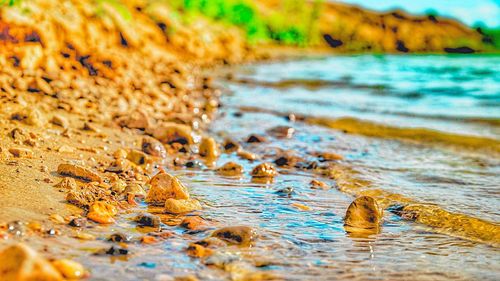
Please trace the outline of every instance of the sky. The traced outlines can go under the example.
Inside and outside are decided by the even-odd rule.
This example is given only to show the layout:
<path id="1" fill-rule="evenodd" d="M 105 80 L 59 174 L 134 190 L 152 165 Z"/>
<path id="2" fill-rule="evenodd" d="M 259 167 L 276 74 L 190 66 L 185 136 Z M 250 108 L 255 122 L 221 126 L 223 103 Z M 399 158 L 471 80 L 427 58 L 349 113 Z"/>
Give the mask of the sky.
<path id="1" fill-rule="evenodd" d="M 454 17 L 469 25 L 472 25 L 478 22 L 482 22 L 490 27 L 500 27 L 500 0 L 335 0 L 339 2 L 353 3 L 373 10 L 384 11 L 390 10 L 396 8 L 401 8 L 409 12 L 422 14 L 427 10 L 432 9 L 438 12 L 439 15 Z"/>

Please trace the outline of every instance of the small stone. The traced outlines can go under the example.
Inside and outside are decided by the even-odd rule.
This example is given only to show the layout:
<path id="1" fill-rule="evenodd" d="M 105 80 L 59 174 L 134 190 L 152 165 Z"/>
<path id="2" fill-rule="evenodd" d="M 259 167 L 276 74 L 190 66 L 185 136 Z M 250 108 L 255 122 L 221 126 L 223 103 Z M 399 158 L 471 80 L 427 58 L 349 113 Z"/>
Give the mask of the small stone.
<path id="1" fill-rule="evenodd" d="M 240 146 L 238 143 L 230 139 L 226 139 L 223 144 L 223 147 L 226 153 L 231 153 L 239 150 Z"/>
<path id="2" fill-rule="evenodd" d="M 117 210 L 116 207 L 110 204 L 101 201 L 97 201 L 99 202 L 96 202 L 90 207 L 89 212 L 87 215 L 87 218 L 95 222 L 103 224 L 110 224 L 115 222 L 115 221 L 113 217 L 117 214 Z"/>
<path id="3" fill-rule="evenodd" d="M 127 156 L 127 160 L 128 160 L 137 165 L 142 165 L 146 163 L 147 161 L 148 156 L 144 153 L 142 151 L 134 150 L 130 150 Z"/>
<path id="4" fill-rule="evenodd" d="M 338 154 L 330 152 L 318 152 L 320 153 L 315 153 L 315 154 L 319 159 L 320 162 L 333 161 L 339 160 L 343 160 L 344 158 L 344 157 Z"/>
<path id="5" fill-rule="evenodd" d="M 239 150 L 237 153 L 237 156 L 241 158 L 246 160 L 253 161 L 257 159 L 257 156 L 254 154 L 248 151 L 243 150 Z"/>
<path id="6" fill-rule="evenodd" d="M 117 173 L 122 173 L 128 171 L 132 169 L 132 164 L 129 160 L 125 159 L 117 159 L 111 163 L 109 167 L 104 171 L 108 172 Z"/>
<path id="7" fill-rule="evenodd" d="M 312 181 L 311 179 L 310 185 L 311 189 L 321 189 L 325 190 L 330 188 L 327 184 L 321 181 L 314 179 Z"/>
<path id="8" fill-rule="evenodd" d="M 187 188 L 182 184 L 178 178 L 169 174 L 162 172 L 153 177 L 150 181 L 151 187 L 146 197 L 146 202 L 154 204 L 164 204 L 166 200 L 170 198 L 175 199 L 189 199 L 189 194 Z"/>
<path id="9" fill-rule="evenodd" d="M 268 163 L 264 163 L 260 164 L 253 169 L 251 173 L 252 176 L 258 178 L 262 177 L 265 178 L 272 178 L 277 175 L 277 172 L 275 168 L 272 164 Z"/>
<path id="10" fill-rule="evenodd" d="M 52 119 L 51 118 L 51 123 L 57 126 L 59 126 L 65 129 L 69 127 L 69 123 L 67 119 L 64 117 L 60 115 L 54 115 Z"/>
<path id="11" fill-rule="evenodd" d="M 140 214 L 134 219 L 140 227 L 152 227 L 156 228 L 160 227 L 161 223 L 160 217 L 147 213 L 144 213 Z"/>
<path id="12" fill-rule="evenodd" d="M 264 137 L 259 135 L 253 134 L 249 136 L 246 141 L 248 143 L 260 143 L 265 142 L 268 140 Z"/>
<path id="13" fill-rule="evenodd" d="M 167 155 L 166 150 L 162 143 L 158 140 L 154 138 L 150 137 L 144 137 L 142 140 L 142 151 L 146 153 L 155 157 L 165 158 Z"/>
<path id="14" fill-rule="evenodd" d="M 355 199 L 349 206 L 346 212 L 344 220 L 344 225 L 348 227 L 356 229 L 378 229 L 382 219 L 383 214 L 383 210 L 379 206 L 375 199 L 371 197 L 367 196 L 362 196 Z"/>
<path id="15" fill-rule="evenodd" d="M 81 232 L 77 232 L 79 233 L 76 233 L 75 238 L 82 240 L 87 240 L 89 241 L 94 240 L 97 238 L 93 235 L 88 233 Z"/>
<path id="16" fill-rule="evenodd" d="M 151 126 L 151 122 L 149 117 L 145 111 L 141 110 L 136 110 L 138 111 L 134 111 L 130 114 L 125 116 L 123 116 L 117 119 L 117 123 L 122 127 L 125 127 L 133 129 L 141 129 L 143 130 L 147 129 Z"/>
<path id="17" fill-rule="evenodd" d="M 250 246 L 257 237 L 257 234 L 255 230 L 248 226 L 231 226 L 229 227 L 224 227 L 217 230 L 212 233 L 211 237 L 216 237 L 229 243 L 234 244 L 246 246 Z"/>
<path id="18" fill-rule="evenodd" d="M 203 208 L 202 207 L 198 200 L 194 199 L 183 199 L 179 200 L 171 198 L 170 198 L 165 201 L 164 209 L 165 207 L 165 212 L 173 214 L 179 214 L 191 212 L 196 210 L 200 210 Z"/>
<path id="19" fill-rule="evenodd" d="M 65 220 L 61 215 L 57 214 L 51 214 L 49 218 L 54 222 L 61 224 L 65 224 L 66 222 Z"/>
<path id="20" fill-rule="evenodd" d="M 115 233 L 109 236 L 108 241 L 112 242 L 121 243 L 126 243 L 130 242 L 131 239 L 132 238 L 122 233 Z"/>
<path id="21" fill-rule="evenodd" d="M 86 181 L 98 182 L 102 182 L 102 178 L 99 175 L 92 171 L 88 169 L 78 165 L 68 164 L 59 164 L 57 172 L 62 175 L 69 176 Z"/>
<path id="22" fill-rule="evenodd" d="M 101 255 L 118 256 L 124 256 L 129 254 L 129 250 L 125 248 L 113 246 L 107 249 L 102 249 L 96 252 L 95 255 Z"/>
<path id="23" fill-rule="evenodd" d="M 52 264 L 42 257 L 35 251 L 24 244 L 20 243 L 20 244 L 11 245 L 4 249 L 0 254 L 0 272 L 2 280 L 26 280 L 49 281 L 62 281 L 63 277 L 61 274 Z"/>
<path id="24" fill-rule="evenodd" d="M 191 134 L 191 127 L 184 125 L 173 123 L 165 123 L 153 129 L 152 135 L 163 143 L 172 144 L 172 143 L 189 144 L 193 144 L 193 138 Z"/>
<path id="25" fill-rule="evenodd" d="M 199 154 L 203 157 L 205 157 L 209 159 L 215 159 L 219 156 L 219 152 L 218 147 L 216 142 L 213 138 L 209 137 L 205 137 L 201 140 L 199 148 Z"/>
<path id="26" fill-rule="evenodd" d="M 38 109 L 36 109 L 26 108 L 22 110 L 11 115 L 11 119 L 21 121 L 29 125 L 40 127 L 44 125 L 45 121 L 43 117 L 43 116 Z"/>
<path id="27" fill-rule="evenodd" d="M 204 224 L 204 219 L 198 216 L 187 216 L 189 217 L 185 217 L 181 223 L 180 226 L 190 230 L 195 230 L 200 229 Z"/>
<path id="28" fill-rule="evenodd" d="M 87 223 L 87 219 L 82 217 L 78 218 L 73 218 L 69 223 L 69 225 L 73 227 L 77 227 L 81 228 L 85 227 Z"/>
<path id="29" fill-rule="evenodd" d="M 276 191 L 276 193 L 282 196 L 286 196 L 291 197 L 291 195 L 295 193 L 295 192 L 293 187 L 286 187 Z"/>
<path id="30" fill-rule="evenodd" d="M 291 205 L 296 208 L 302 211 L 308 211 L 312 210 L 311 207 L 308 206 L 303 204 L 297 203 L 292 203 Z"/>
<path id="31" fill-rule="evenodd" d="M 96 125 L 89 122 L 85 122 L 82 129 L 86 131 L 88 131 L 98 133 L 101 131 L 97 126 L 96 128 Z"/>
<path id="32" fill-rule="evenodd" d="M 79 263 L 71 260 L 65 259 L 60 259 L 52 262 L 52 265 L 62 274 L 64 278 L 74 280 L 83 278 L 85 273 L 85 268 Z"/>
<path id="33" fill-rule="evenodd" d="M 24 148 L 16 147 L 12 147 L 14 148 L 10 148 L 9 151 L 14 157 L 23 158 L 31 158 L 33 157 L 33 153 L 31 150 Z"/>
<path id="34" fill-rule="evenodd" d="M 293 127 L 285 126 L 276 126 L 266 131 L 270 134 L 278 138 L 291 138 L 295 132 L 295 130 Z"/>
<path id="35" fill-rule="evenodd" d="M 216 172 L 224 176 L 241 176 L 243 172 L 243 167 L 240 165 L 234 162 L 227 162 L 222 166 L 216 169 Z"/>
<path id="36" fill-rule="evenodd" d="M 74 148 L 68 145 L 63 145 L 59 147 L 58 152 L 63 153 L 72 153 L 76 150 Z"/>

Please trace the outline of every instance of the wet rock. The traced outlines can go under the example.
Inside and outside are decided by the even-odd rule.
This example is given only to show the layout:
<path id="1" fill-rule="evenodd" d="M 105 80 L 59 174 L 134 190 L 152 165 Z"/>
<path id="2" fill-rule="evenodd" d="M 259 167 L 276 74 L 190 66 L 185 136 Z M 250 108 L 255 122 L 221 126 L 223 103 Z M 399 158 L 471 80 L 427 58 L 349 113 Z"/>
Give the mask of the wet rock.
<path id="1" fill-rule="evenodd" d="M 119 173 L 117 174 L 122 173 L 128 171 L 132 169 L 132 165 L 130 161 L 126 159 L 117 159 L 111 163 L 109 167 L 105 170 L 106 172 Z"/>
<path id="2" fill-rule="evenodd" d="M 189 160 L 191 161 L 187 161 L 184 166 L 188 168 L 195 169 L 201 169 L 203 168 L 203 164 L 200 161 L 196 160 Z"/>
<path id="3" fill-rule="evenodd" d="M 108 237 L 108 241 L 112 242 L 121 243 L 126 243 L 130 242 L 131 238 L 131 237 L 126 235 L 122 233 L 115 233 L 113 234 L 112 234 Z"/>
<path id="4" fill-rule="evenodd" d="M 248 143 L 259 143 L 266 142 L 267 140 L 264 136 L 256 135 L 257 134 L 253 134 L 249 136 L 246 141 Z"/>
<path id="5" fill-rule="evenodd" d="M 65 259 L 60 259 L 52 262 L 52 265 L 62 274 L 64 278 L 72 280 L 80 279 L 84 277 L 85 275 L 85 268 L 79 263 L 71 260 Z"/>
<path id="6" fill-rule="evenodd" d="M 78 218 L 72 218 L 68 224 L 69 226 L 83 228 L 87 225 L 87 219 L 82 217 Z"/>
<path id="7" fill-rule="evenodd" d="M 153 129 L 152 135 L 163 143 L 172 144 L 172 143 L 189 144 L 193 144 L 193 139 L 191 133 L 191 127 L 184 125 L 173 123 L 165 123 Z"/>
<path id="8" fill-rule="evenodd" d="M 97 182 L 102 182 L 102 178 L 96 173 L 88 169 L 78 165 L 70 164 L 60 164 L 58 167 L 57 172 L 61 175 L 73 177 L 79 179 L 86 181 Z"/>
<path id="9" fill-rule="evenodd" d="M 2 280 L 12 280 L 27 281 L 31 280 L 42 281 L 54 281 L 65 280 L 61 274 L 52 264 L 42 257 L 34 250 L 28 247 L 27 245 L 21 243 L 19 244 L 11 245 L 4 249 L 0 254 L 0 274 Z"/>
<path id="10" fill-rule="evenodd" d="M 291 197 L 295 192 L 293 187 L 286 187 L 281 189 L 280 189 L 276 191 L 277 194 L 281 196 L 286 196 Z"/>
<path id="11" fill-rule="evenodd" d="M 253 161 L 257 159 L 257 156 L 254 154 L 248 151 L 243 150 L 239 150 L 237 153 L 237 156 L 241 158 L 246 160 Z"/>
<path id="12" fill-rule="evenodd" d="M 301 160 L 302 159 L 298 157 L 288 153 L 284 153 L 284 154 L 278 157 L 274 162 L 277 166 L 282 167 L 293 167 L 295 166 L 297 162 Z"/>
<path id="13" fill-rule="evenodd" d="M 113 217 L 117 214 L 117 210 L 115 206 L 111 205 L 111 204 L 100 201 L 98 201 L 91 205 L 89 209 L 89 213 L 87 214 L 87 218 L 95 222 L 102 224 L 110 224 L 115 222 L 114 218 Z"/>
<path id="14" fill-rule="evenodd" d="M 272 178 L 276 176 L 277 174 L 277 172 L 275 168 L 272 164 L 268 163 L 263 163 L 258 165 L 252 170 L 251 175 L 253 176 L 251 177 L 262 178 Z"/>
<path id="15" fill-rule="evenodd" d="M 198 281 L 199 279 L 194 275 L 187 275 L 185 276 L 178 276 L 174 277 L 173 281 Z"/>
<path id="16" fill-rule="evenodd" d="M 51 118 L 51 123 L 57 126 L 59 126 L 66 129 L 67 128 L 69 127 L 69 121 L 64 117 L 60 115 L 54 115 L 52 119 Z"/>
<path id="17" fill-rule="evenodd" d="M 269 134 L 278 138 L 291 138 L 295 132 L 295 130 L 293 127 L 285 126 L 276 126 L 266 131 L 269 133 Z"/>
<path id="18" fill-rule="evenodd" d="M 210 249 L 197 244 L 192 243 L 188 246 L 187 250 L 187 254 L 192 257 L 201 258 L 203 258 L 211 255 L 214 253 L 213 249 Z"/>
<path id="19" fill-rule="evenodd" d="M 321 181 L 314 179 L 312 181 L 311 179 L 310 185 L 311 189 L 324 189 L 322 190 L 330 189 L 330 187 L 325 183 Z"/>
<path id="20" fill-rule="evenodd" d="M 142 213 L 135 217 L 134 221 L 140 226 L 143 227 L 152 227 L 156 228 L 160 227 L 161 223 L 161 220 L 159 216 L 154 215 L 147 213 Z"/>
<path id="21" fill-rule="evenodd" d="M 17 147 L 12 147 L 14 148 L 10 148 L 9 151 L 14 157 L 23 158 L 32 158 L 33 156 L 33 152 L 29 149 Z"/>
<path id="22" fill-rule="evenodd" d="M 241 165 L 234 162 L 227 162 L 222 166 L 216 169 L 216 172 L 221 175 L 226 176 L 241 176 L 243 172 L 243 168 Z"/>
<path id="23" fill-rule="evenodd" d="M 151 187 L 146 197 L 146 202 L 153 204 L 164 204 L 167 199 L 189 199 L 189 194 L 187 188 L 182 184 L 178 178 L 169 174 L 162 172 L 153 177 L 150 181 Z"/>
<path id="24" fill-rule="evenodd" d="M 320 152 L 315 154 L 319 159 L 320 162 L 333 161 L 341 160 L 345 159 L 340 155 L 335 153 L 329 152 Z"/>
<path id="25" fill-rule="evenodd" d="M 11 119 L 21 121 L 26 124 L 39 127 L 43 126 L 45 124 L 45 120 L 43 116 L 38 109 L 26 108 L 22 110 L 11 115 Z"/>
<path id="26" fill-rule="evenodd" d="M 216 237 L 220 239 L 229 243 L 234 244 L 246 246 L 250 245 L 257 237 L 257 234 L 255 230 L 248 226 L 231 226 L 229 227 L 224 227 L 217 230 L 212 233 L 211 237 Z"/>
<path id="27" fill-rule="evenodd" d="M 91 206 L 95 202 L 101 200 L 114 201 L 113 196 L 109 194 L 109 192 L 99 187 L 92 184 L 88 184 L 80 188 L 73 189 L 68 192 L 66 196 L 66 200 L 70 203 L 82 208 L 87 208 Z"/>
<path id="28" fill-rule="evenodd" d="M 26 226 L 20 221 L 12 221 L 7 224 L 7 232 L 15 236 L 22 236 L 24 235 L 26 230 Z"/>
<path id="29" fill-rule="evenodd" d="M 143 165 L 147 163 L 148 159 L 147 159 L 148 157 L 144 152 L 136 150 L 130 150 L 128 154 L 127 155 L 127 160 L 128 160 L 137 165 Z"/>
<path id="30" fill-rule="evenodd" d="M 96 252 L 95 255 L 99 255 L 99 256 L 103 255 L 116 256 L 124 256 L 129 254 L 129 250 L 125 248 L 116 246 L 112 246 L 109 248 L 102 249 Z"/>
<path id="31" fill-rule="evenodd" d="M 166 150 L 162 143 L 156 139 L 151 137 L 144 137 L 142 140 L 142 151 L 146 153 L 155 157 L 165 158 L 167 155 Z"/>
<path id="32" fill-rule="evenodd" d="M 181 199 L 177 200 L 177 199 L 170 198 L 165 201 L 164 209 L 165 207 L 165 212 L 173 214 L 179 214 L 186 213 L 202 209 L 202 207 L 199 201 L 195 199 Z"/>
<path id="33" fill-rule="evenodd" d="M 141 110 L 137 110 L 128 115 L 119 117 L 117 120 L 118 125 L 122 127 L 125 127 L 133 129 L 140 129 L 144 130 L 149 128 L 151 126 L 151 122 L 149 117 L 145 111 Z"/>
<path id="34" fill-rule="evenodd" d="M 147 194 L 142 186 L 136 183 L 131 183 L 127 185 L 124 192 L 127 194 L 131 194 L 137 197 L 146 197 Z"/>
<path id="35" fill-rule="evenodd" d="M 302 211 L 310 211 L 312 210 L 311 207 L 310 207 L 306 205 L 295 202 L 290 205 Z"/>
<path id="36" fill-rule="evenodd" d="M 204 247 L 213 249 L 227 246 L 227 243 L 224 241 L 216 237 L 207 237 L 199 241 L 194 242 L 193 244 L 196 244 Z"/>
<path id="37" fill-rule="evenodd" d="M 201 217 L 197 216 L 188 216 L 183 219 L 180 225 L 180 226 L 190 230 L 197 230 L 201 228 L 203 226 L 205 221 Z"/>
<path id="38" fill-rule="evenodd" d="M 223 144 L 224 151 L 227 153 L 231 153 L 239 150 L 240 146 L 236 141 L 230 139 L 226 139 Z"/>
<path id="39" fill-rule="evenodd" d="M 375 199 L 371 197 L 366 196 L 362 196 L 355 199 L 349 206 L 346 212 L 344 220 L 344 225 L 351 228 L 360 229 L 378 229 L 382 219 L 383 214 L 383 210 L 379 206 Z"/>
<path id="40" fill-rule="evenodd" d="M 218 147 L 216 142 L 213 138 L 209 137 L 205 137 L 201 140 L 199 148 L 199 154 L 203 157 L 205 157 L 209 159 L 215 159 L 219 156 L 219 152 Z"/>
<path id="41" fill-rule="evenodd" d="M 99 133 L 101 130 L 94 124 L 89 122 L 85 122 L 82 128 L 82 130 L 92 132 Z"/>
<path id="42" fill-rule="evenodd" d="M 228 265 L 237 262 L 241 261 L 242 259 L 240 255 L 235 253 L 222 251 L 216 251 L 211 255 L 207 258 L 203 260 L 204 264 L 208 266 L 215 266 L 220 268 L 223 269 Z"/>

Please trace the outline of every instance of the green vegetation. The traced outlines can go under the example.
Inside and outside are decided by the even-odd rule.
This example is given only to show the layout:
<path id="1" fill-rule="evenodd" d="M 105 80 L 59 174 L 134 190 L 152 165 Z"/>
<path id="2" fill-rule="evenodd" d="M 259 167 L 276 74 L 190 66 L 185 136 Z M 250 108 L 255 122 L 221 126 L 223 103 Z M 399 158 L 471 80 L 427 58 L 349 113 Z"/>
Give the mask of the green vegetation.
<path id="1" fill-rule="evenodd" d="M 0 7 L 5 5 L 12 6 L 20 2 L 20 0 L 0 0 Z"/>
<path id="2" fill-rule="evenodd" d="M 175 0 L 170 2 L 175 8 L 183 11 L 186 16 L 201 14 L 212 19 L 240 27 L 245 31 L 250 42 L 257 42 L 276 41 L 284 44 L 305 46 L 312 43 L 318 39 L 314 36 L 318 32 L 314 32 L 317 28 L 317 19 L 319 18 L 322 0 L 315 0 L 311 5 L 302 0 L 288 0 L 283 2 L 281 12 L 269 12 L 269 15 L 263 16 L 253 2 L 244 0 Z"/>
<path id="3" fill-rule="evenodd" d="M 500 28 L 490 28 L 482 26 L 478 27 L 477 26 L 478 31 L 483 34 L 484 38 L 483 41 L 488 44 L 491 44 L 495 49 L 499 50 L 500 48 Z"/>

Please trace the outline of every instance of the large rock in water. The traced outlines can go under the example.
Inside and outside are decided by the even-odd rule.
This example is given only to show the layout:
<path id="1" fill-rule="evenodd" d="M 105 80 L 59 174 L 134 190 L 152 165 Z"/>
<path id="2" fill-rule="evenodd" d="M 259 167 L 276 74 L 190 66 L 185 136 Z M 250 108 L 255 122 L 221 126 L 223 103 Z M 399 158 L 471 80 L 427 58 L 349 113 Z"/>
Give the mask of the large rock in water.
<path id="1" fill-rule="evenodd" d="M 61 274 L 56 270 L 54 266 L 41 256 L 39 256 L 37 252 L 23 244 L 17 244 L 5 248 L 0 254 L 0 279 L 4 281 L 55 281 L 64 280 Z"/>
<path id="2" fill-rule="evenodd" d="M 189 199 L 189 194 L 187 188 L 182 184 L 178 178 L 167 173 L 162 172 L 154 176 L 150 181 L 151 187 L 148 193 L 146 198 L 146 202 L 157 205 L 164 205 L 167 199 Z"/>
<path id="3" fill-rule="evenodd" d="M 357 198 L 351 203 L 346 212 L 345 218 L 344 220 L 345 226 L 357 229 L 375 230 L 378 229 L 382 219 L 383 214 L 383 210 L 379 206 L 374 198 L 367 196 L 362 196 Z"/>

